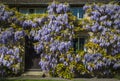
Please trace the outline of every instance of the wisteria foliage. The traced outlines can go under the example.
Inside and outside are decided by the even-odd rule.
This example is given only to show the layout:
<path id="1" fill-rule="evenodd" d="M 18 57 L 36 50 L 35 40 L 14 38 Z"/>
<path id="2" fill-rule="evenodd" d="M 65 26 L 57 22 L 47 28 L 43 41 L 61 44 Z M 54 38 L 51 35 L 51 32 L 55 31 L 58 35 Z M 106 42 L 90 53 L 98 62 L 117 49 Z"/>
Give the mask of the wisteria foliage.
<path id="1" fill-rule="evenodd" d="M 104 75 L 108 75 L 113 73 L 113 70 L 116 70 L 120 68 L 120 57 L 119 59 L 120 53 L 120 20 L 120 6 L 114 3 L 102 4 L 98 3 L 100 4 L 85 5 L 84 8 L 85 12 L 86 10 L 86 15 L 85 20 L 87 20 L 88 23 L 85 25 L 84 25 L 84 29 L 88 31 L 90 35 L 90 42 L 85 46 L 93 52 L 88 52 L 88 53 L 84 55 L 84 61 L 83 59 L 84 64 L 89 71 L 93 72 L 100 71 L 97 73 L 101 73 L 100 72 Z M 104 51 L 104 53 L 99 50 L 101 47 Z M 86 21 L 84 21 L 82 22 L 85 24 Z M 94 53 L 92 50 L 95 50 Z M 96 50 L 98 49 L 99 51 Z M 96 47 L 97 45 L 97 49 Z"/>
<path id="2" fill-rule="evenodd" d="M 23 48 L 21 44 L 20 45 L 20 40 L 22 43 L 21 38 L 22 40 L 25 35 L 24 31 L 20 29 L 21 30 L 16 30 L 13 26 L 12 28 L 12 23 L 14 23 L 13 21 L 16 16 L 15 17 L 15 12 L 11 9 L 10 9 L 4 5 L 0 5 L 0 25 L 1 23 L 0 28 L 0 76 L 3 76 L 3 74 L 7 76 L 8 75 L 11 73 L 11 75 L 14 74 L 18 74 L 16 73 L 20 72 L 20 70 L 21 64 L 20 64 L 22 61 L 22 55 L 21 55 L 23 52 Z"/>
<path id="3" fill-rule="evenodd" d="M 60 56 L 63 55 L 64 57 L 66 53 L 71 47 L 71 43 L 73 36 L 74 32 L 73 31 L 74 26 L 73 24 L 74 20 L 69 18 L 70 15 L 72 15 L 68 12 L 70 11 L 68 6 L 70 5 L 66 4 L 58 4 L 55 2 L 54 2 L 49 6 L 48 7 L 48 15 L 43 15 L 42 17 L 28 18 L 28 16 L 22 15 L 18 13 L 10 10 L 6 10 L 5 6 L 3 5 L 1 5 L 1 12 L 0 16 L 1 22 L 1 27 L 0 32 L 1 30 L 0 37 L 1 52 L 0 55 L 1 59 L 0 62 L 1 66 L 6 67 L 9 69 L 11 69 L 14 71 L 15 68 L 16 72 L 18 68 L 12 67 L 16 65 L 14 63 L 18 64 L 22 61 L 21 57 L 17 58 L 20 53 L 21 49 L 22 50 L 20 45 L 22 41 L 20 40 L 22 39 L 27 35 L 28 35 L 30 40 L 33 40 L 34 46 L 34 48 L 36 52 L 36 54 L 40 54 L 41 56 L 41 60 L 39 63 L 41 69 L 45 71 L 53 71 L 54 74 L 55 68 L 56 67 L 60 60 Z M 12 62 L 12 63 L 8 60 L 11 59 L 14 58 L 14 59 L 12 60 L 17 62 L 13 63 L 15 62 Z M 19 53 L 15 54 L 16 53 L 15 49 L 16 49 L 20 50 Z M 8 59 L 4 59 L 8 56 L 12 57 Z M 64 62 L 64 64 L 67 64 L 67 62 Z M 5 51 L 2 50 L 6 49 L 5 50 Z M 6 27 L 8 28 L 3 28 Z M 17 13 L 17 15 L 15 14 Z M 11 14 L 12 13 L 14 14 Z"/>
<path id="4" fill-rule="evenodd" d="M 69 13 L 69 9 L 68 5 L 62 4 L 58 4 L 55 2 L 54 2 L 49 6 L 48 7 L 48 16 L 43 18 L 38 18 L 34 20 L 39 26 L 39 28 L 33 27 L 35 30 L 31 30 L 30 35 L 33 40 L 36 41 L 35 44 L 34 48 L 39 55 L 40 52 L 41 56 L 41 59 L 39 63 L 40 66 L 42 70 L 46 71 L 50 72 L 48 71 L 53 71 L 53 74 L 55 70 L 57 65 L 60 61 L 61 60 L 60 56 L 63 55 L 64 57 L 67 52 L 68 52 L 72 45 L 72 40 L 74 32 L 73 30 L 74 26 L 73 24 L 73 20 L 70 20 L 69 17 L 71 15 L 67 13 Z M 65 64 L 65 61 L 64 62 Z M 67 65 L 67 62 L 66 63 Z"/>
<path id="5" fill-rule="evenodd" d="M 96 4 L 89 6 L 91 5 L 86 6 L 88 5 L 84 6 L 84 8 L 88 14 L 90 18 L 90 20 L 91 20 L 95 21 L 91 23 L 93 24 L 88 24 L 86 27 L 86 29 L 92 32 L 93 34 L 92 33 L 93 38 L 91 38 L 91 41 L 100 45 L 101 47 L 106 48 L 107 52 L 108 53 L 113 55 L 118 54 L 120 53 L 120 33 L 119 35 L 120 31 L 120 6 L 116 4 L 108 3 L 110 4 L 105 4 L 101 5 L 101 4 L 96 5 Z"/>
<path id="6" fill-rule="evenodd" d="M 24 37 L 27 36 L 31 40 L 34 45 L 35 54 L 40 54 L 40 60 L 39 64 L 42 71 L 49 72 L 54 76 L 57 76 L 67 78 L 75 77 L 75 73 L 77 76 L 80 75 L 89 74 L 94 76 L 98 74 L 104 75 L 108 75 L 113 72 L 119 69 L 120 67 L 120 33 L 120 6 L 115 4 L 110 3 L 108 4 L 101 4 L 85 5 L 84 8 L 85 12 L 86 10 L 87 18 L 87 24 L 83 21 L 81 21 L 84 28 L 83 29 L 88 31 L 90 34 L 90 40 L 91 41 L 86 44 L 86 48 L 92 50 L 92 52 L 79 52 L 75 53 L 72 48 L 72 41 L 74 37 L 75 33 L 75 31 L 79 29 L 75 24 L 76 20 L 74 16 L 70 13 L 69 5 L 61 3 L 59 4 L 55 2 L 52 3 L 52 4 L 48 6 L 47 14 L 40 16 L 31 18 L 29 15 L 22 15 L 12 10 L 9 10 L 3 5 L 0 6 L 0 24 L 2 24 L 0 27 L 0 68 L 3 67 L 1 66 L 6 67 L 14 72 L 17 72 L 22 61 L 22 59 L 20 55 L 23 53 L 23 47 L 22 45 Z"/>

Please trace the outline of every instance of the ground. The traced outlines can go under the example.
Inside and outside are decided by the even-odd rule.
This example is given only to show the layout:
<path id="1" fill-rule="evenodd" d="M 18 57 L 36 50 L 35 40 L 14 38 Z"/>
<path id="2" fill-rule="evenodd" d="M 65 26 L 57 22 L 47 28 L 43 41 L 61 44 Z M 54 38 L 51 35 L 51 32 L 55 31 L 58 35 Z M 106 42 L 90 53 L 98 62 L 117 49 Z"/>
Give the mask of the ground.
<path id="1" fill-rule="evenodd" d="M 120 80 L 113 78 L 77 78 L 69 80 L 70 79 L 57 78 L 53 78 L 47 77 L 43 78 L 35 76 L 36 77 L 31 76 L 33 77 L 29 76 L 24 76 L 26 77 L 16 77 L 12 78 L 14 77 L 8 79 L 10 80 L 7 79 L 3 80 L 0 80 L 0 81 L 120 81 Z"/>

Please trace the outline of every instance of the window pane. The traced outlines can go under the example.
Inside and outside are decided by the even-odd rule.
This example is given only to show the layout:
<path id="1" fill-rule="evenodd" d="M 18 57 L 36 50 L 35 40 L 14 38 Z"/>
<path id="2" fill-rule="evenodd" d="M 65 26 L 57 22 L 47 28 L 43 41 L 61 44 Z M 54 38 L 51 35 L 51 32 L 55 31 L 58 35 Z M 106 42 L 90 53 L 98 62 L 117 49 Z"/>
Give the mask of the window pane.
<path id="1" fill-rule="evenodd" d="M 37 8 L 36 11 L 36 13 L 40 14 L 45 13 L 45 8 Z"/>
<path id="2" fill-rule="evenodd" d="M 30 13 L 29 12 L 27 8 L 22 8 L 18 10 L 20 11 L 18 12 L 20 12 L 24 14 Z"/>
<path id="3" fill-rule="evenodd" d="M 85 38 L 79 38 L 79 50 L 84 50 Z"/>
<path id="4" fill-rule="evenodd" d="M 71 11 L 73 15 L 77 17 L 78 9 L 76 8 L 71 8 Z"/>
<path id="5" fill-rule="evenodd" d="M 79 8 L 79 18 L 83 18 L 84 11 L 83 8 Z"/>
<path id="6" fill-rule="evenodd" d="M 83 18 L 84 11 L 82 7 L 73 7 L 75 8 L 71 8 L 71 12 L 74 13 L 72 14 L 78 18 Z"/>
<path id="7" fill-rule="evenodd" d="M 77 51 L 78 49 L 78 38 L 74 39 L 73 40 L 73 45 L 74 51 Z"/>
<path id="8" fill-rule="evenodd" d="M 73 40 L 73 45 L 74 51 L 80 50 L 84 50 L 85 38 L 76 38 L 74 39 Z"/>

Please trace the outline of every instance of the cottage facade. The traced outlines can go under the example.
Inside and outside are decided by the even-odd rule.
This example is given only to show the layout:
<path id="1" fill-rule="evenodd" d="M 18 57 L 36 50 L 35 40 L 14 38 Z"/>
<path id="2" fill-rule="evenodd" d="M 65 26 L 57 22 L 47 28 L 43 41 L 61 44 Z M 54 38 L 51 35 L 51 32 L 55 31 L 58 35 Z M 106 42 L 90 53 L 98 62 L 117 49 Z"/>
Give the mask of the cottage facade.
<path id="1" fill-rule="evenodd" d="M 32 14 L 34 13 L 38 14 L 45 13 L 48 5 L 49 5 L 49 2 L 50 4 L 53 0 L 0 0 L 0 4 L 1 3 L 8 5 L 10 6 L 8 7 L 16 7 L 18 11 L 24 14 Z M 54 0 L 60 2 L 61 3 L 62 3 L 66 2 L 70 4 L 70 7 L 71 11 L 78 19 L 83 17 L 84 15 L 84 11 L 82 7 L 87 3 L 101 2 L 106 3 L 110 2 L 112 0 Z M 39 57 L 41 56 L 32 54 L 32 48 L 31 51 L 27 51 L 25 54 L 25 70 L 35 70 L 35 69 L 39 70 L 39 67 L 38 63 L 40 58 Z M 89 35 L 85 32 L 81 32 L 83 33 L 79 33 L 78 37 L 74 39 L 74 46 L 75 50 L 84 50 L 84 45 Z"/>

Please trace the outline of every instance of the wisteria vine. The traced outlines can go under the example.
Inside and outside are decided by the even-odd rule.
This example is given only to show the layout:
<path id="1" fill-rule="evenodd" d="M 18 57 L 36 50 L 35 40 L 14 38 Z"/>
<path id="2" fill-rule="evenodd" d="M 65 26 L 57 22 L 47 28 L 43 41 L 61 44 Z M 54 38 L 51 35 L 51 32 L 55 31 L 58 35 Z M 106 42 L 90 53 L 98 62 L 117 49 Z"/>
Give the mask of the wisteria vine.
<path id="1" fill-rule="evenodd" d="M 86 6 L 83 8 L 87 11 L 89 9 L 91 9 L 91 11 L 87 13 L 90 15 L 90 19 L 94 21 L 92 24 L 86 26 L 86 29 L 91 30 L 89 31 L 93 32 L 93 39 L 92 37 L 91 41 L 98 44 L 102 47 L 106 48 L 107 52 L 108 53 L 113 55 L 118 54 L 120 53 L 120 34 L 119 36 L 120 30 L 120 6 L 115 4 L 111 4 L 95 5 L 95 4 L 90 6 Z"/>
<path id="2" fill-rule="evenodd" d="M 66 54 L 66 52 L 68 52 L 72 45 L 72 40 L 74 32 L 73 29 L 74 27 L 72 19 L 70 22 L 68 11 L 69 12 L 70 9 L 69 9 L 68 5 L 62 4 L 58 4 L 54 2 L 49 6 L 48 7 L 48 17 L 40 19 L 40 18 L 35 19 L 35 21 L 42 27 L 37 30 L 33 30 L 29 33 L 31 33 L 31 36 L 33 36 L 33 40 L 38 42 L 35 42 L 35 47 L 34 47 L 37 53 L 41 53 L 41 59 L 39 63 L 40 66 L 42 70 L 48 71 L 52 70 L 55 71 L 55 67 L 56 67 L 60 60 L 60 59 L 59 55 L 60 56 L 64 54 Z M 70 23 L 71 21 L 71 25 Z"/>
<path id="3" fill-rule="evenodd" d="M 0 76 L 3 76 L 4 73 L 4 76 L 7 75 L 5 76 L 9 75 L 9 71 L 11 71 L 11 75 L 14 74 L 18 74 L 16 73 L 20 72 L 20 70 L 21 64 L 20 64 L 22 61 L 22 55 L 23 51 L 22 51 L 23 49 L 22 44 L 21 46 L 20 41 L 22 42 L 21 38 L 22 39 L 23 39 L 25 35 L 25 32 L 24 31 L 20 29 L 19 31 L 17 30 L 15 29 L 17 28 L 12 27 L 12 25 L 10 24 L 14 23 L 13 20 L 14 20 L 16 16 L 15 17 L 15 13 L 11 8 L 11 10 L 6 7 L 7 6 L 1 5 L 0 6 L 0 25 L 1 23 L 0 28 Z"/>
<path id="4" fill-rule="evenodd" d="M 104 76 L 104 74 L 107 75 L 112 74 L 113 69 L 116 70 L 120 68 L 120 57 L 119 59 L 120 51 L 120 19 L 120 6 L 114 3 L 111 3 L 107 4 L 100 4 L 86 5 L 85 4 L 84 9 L 86 12 L 86 17 L 88 23 L 84 27 L 90 34 L 90 42 L 87 44 L 88 48 L 88 49 L 95 50 L 97 51 L 93 52 L 92 51 L 92 56 L 91 53 L 87 54 L 85 54 L 84 59 L 84 63 L 89 71 L 94 72 L 99 70 Z M 104 53 L 101 53 L 101 50 L 98 51 L 96 50 L 100 48 L 104 49 Z M 97 48 L 93 46 L 95 46 L 96 44 Z M 83 21 L 84 25 L 86 21 L 85 22 Z M 100 71 L 101 70 L 103 71 Z"/>
<path id="5" fill-rule="evenodd" d="M 55 2 L 52 3 L 52 4 L 48 6 L 47 14 L 45 14 L 42 16 L 35 17 L 31 18 L 27 15 L 26 16 L 14 11 L 15 10 L 10 10 L 3 5 L 0 5 L 0 59 L 0 68 L 3 67 L 7 67 L 7 70 L 12 70 L 15 74 L 20 68 L 20 63 L 23 62 L 22 56 L 24 47 L 22 43 L 23 43 L 25 36 L 27 36 L 31 40 L 34 45 L 35 54 L 40 54 L 40 61 L 39 63 L 41 70 L 49 72 L 53 75 L 66 78 L 74 77 L 75 74 L 82 75 L 91 73 L 91 74 L 95 76 L 97 74 L 105 75 L 109 75 L 111 73 L 115 73 L 114 71 L 118 70 L 120 67 L 120 33 L 120 6 L 116 4 L 111 3 L 107 4 L 101 4 L 85 5 L 84 8 L 85 11 L 87 16 L 81 20 L 82 24 L 84 28 L 82 28 L 90 33 L 90 41 L 86 44 L 86 48 L 88 49 L 87 53 L 85 52 L 74 52 L 72 46 L 73 42 L 72 41 L 74 37 L 75 33 L 75 31 L 80 28 L 75 27 L 76 25 L 76 21 L 78 22 L 74 16 L 70 13 L 69 5 L 61 3 L 59 4 Z M 83 21 L 87 19 L 87 25 L 85 22 Z"/>

